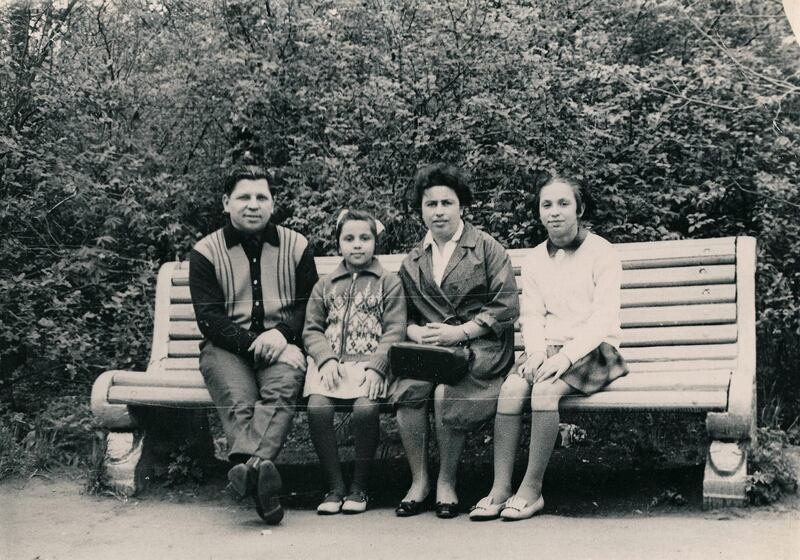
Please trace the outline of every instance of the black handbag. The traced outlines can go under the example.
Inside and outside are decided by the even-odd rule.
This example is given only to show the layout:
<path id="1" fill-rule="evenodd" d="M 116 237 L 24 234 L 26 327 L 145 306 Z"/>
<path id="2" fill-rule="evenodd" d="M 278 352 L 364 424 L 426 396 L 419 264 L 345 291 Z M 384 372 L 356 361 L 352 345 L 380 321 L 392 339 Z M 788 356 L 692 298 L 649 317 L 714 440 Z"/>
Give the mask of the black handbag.
<path id="1" fill-rule="evenodd" d="M 466 376 L 470 369 L 474 360 L 474 354 L 468 346 L 454 346 L 446 347 L 408 342 L 391 344 L 388 355 L 392 374 L 397 377 L 402 377 L 431 382 L 436 385 L 443 384 L 454 385 Z"/>

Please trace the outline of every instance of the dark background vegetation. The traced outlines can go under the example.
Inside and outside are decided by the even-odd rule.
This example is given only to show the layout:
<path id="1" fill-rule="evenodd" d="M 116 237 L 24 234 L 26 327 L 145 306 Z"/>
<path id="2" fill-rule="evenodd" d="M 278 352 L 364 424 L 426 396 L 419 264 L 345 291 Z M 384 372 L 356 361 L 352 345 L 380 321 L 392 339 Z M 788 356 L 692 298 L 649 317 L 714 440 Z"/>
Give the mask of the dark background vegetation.
<path id="1" fill-rule="evenodd" d="M 372 210 L 388 225 L 388 252 L 405 251 L 419 238 L 422 227 L 403 195 L 418 164 L 445 159 L 471 171 L 477 196 L 468 218 L 510 247 L 532 246 L 542 239 L 523 171 L 542 167 L 571 174 L 591 186 L 598 204 L 593 228 L 614 242 L 747 235 L 758 238 L 757 302 L 759 424 L 789 429 L 800 416 L 800 304 L 800 161 L 800 52 L 778 1 L 458 0 L 431 2 L 372 0 L 151 0 L 62 0 L 47 2 L 10 2 L 0 8 L 0 377 L 0 400 L 6 441 L 16 440 L 43 418 L 61 418 L 66 396 L 86 399 L 95 377 L 106 369 L 144 370 L 149 354 L 156 270 L 162 262 L 185 257 L 196 240 L 222 224 L 220 177 L 246 151 L 274 173 L 279 220 L 309 236 L 318 255 L 335 253 L 332 216 L 344 205 Z"/>

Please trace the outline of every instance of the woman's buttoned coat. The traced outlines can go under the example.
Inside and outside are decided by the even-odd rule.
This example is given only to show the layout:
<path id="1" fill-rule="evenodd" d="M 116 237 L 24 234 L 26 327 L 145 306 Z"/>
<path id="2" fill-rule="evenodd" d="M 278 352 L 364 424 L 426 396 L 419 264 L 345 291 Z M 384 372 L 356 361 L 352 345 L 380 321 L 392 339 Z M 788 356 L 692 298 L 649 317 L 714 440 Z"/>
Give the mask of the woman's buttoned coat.
<path id="1" fill-rule="evenodd" d="M 412 250 L 403 262 L 399 273 L 406 293 L 409 324 L 423 325 L 435 322 L 456 325 L 471 321 L 487 328 L 489 333 L 469 343 L 475 357 L 470 373 L 456 385 L 444 385 L 443 421 L 452 427 L 468 429 L 494 416 L 502 380 L 514 362 L 514 323 L 519 315 L 518 291 L 509 257 L 505 249 L 493 238 L 465 221 L 463 233 L 445 269 L 441 284 L 437 285 L 433 276 L 431 250 L 421 243 Z M 431 383 L 408 379 L 397 379 L 392 390 L 392 401 L 398 406 L 423 406 L 430 397 L 433 387 Z"/>

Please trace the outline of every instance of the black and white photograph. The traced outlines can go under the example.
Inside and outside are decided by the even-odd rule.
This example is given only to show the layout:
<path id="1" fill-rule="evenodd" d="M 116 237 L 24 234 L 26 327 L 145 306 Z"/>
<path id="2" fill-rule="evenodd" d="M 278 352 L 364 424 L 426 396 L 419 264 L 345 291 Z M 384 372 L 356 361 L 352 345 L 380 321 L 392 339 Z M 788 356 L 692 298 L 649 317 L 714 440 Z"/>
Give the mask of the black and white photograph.
<path id="1" fill-rule="evenodd" d="M 440 559 L 515 558 L 595 560 L 799 560 L 800 546 L 800 0 L 0 0 L 0 558 L 10 560 Z"/>

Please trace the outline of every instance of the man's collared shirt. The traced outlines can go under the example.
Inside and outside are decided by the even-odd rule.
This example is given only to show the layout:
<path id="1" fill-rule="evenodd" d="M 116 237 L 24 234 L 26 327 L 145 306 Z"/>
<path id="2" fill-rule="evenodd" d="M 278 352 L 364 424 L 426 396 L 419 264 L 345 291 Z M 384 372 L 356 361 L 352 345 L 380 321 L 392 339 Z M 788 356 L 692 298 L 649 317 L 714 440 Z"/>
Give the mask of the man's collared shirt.
<path id="1" fill-rule="evenodd" d="M 460 220 L 459 226 L 451 239 L 445 243 L 441 251 L 436 243 L 430 230 L 428 230 L 423 242 L 424 249 L 431 248 L 432 264 L 432 271 L 436 284 L 440 286 L 443 279 L 444 273 L 451 257 L 460 240 L 464 230 L 464 221 Z"/>

